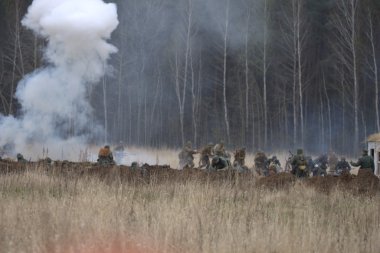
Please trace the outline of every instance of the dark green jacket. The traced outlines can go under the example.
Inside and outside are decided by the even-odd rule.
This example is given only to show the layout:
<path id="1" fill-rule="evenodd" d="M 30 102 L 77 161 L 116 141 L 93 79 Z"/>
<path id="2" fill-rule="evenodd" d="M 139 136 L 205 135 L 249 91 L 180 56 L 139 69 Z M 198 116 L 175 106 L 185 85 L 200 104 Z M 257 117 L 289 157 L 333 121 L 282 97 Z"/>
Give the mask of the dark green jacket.
<path id="1" fill-rule="evenodd" d="M 372 157 L 367 155 L 364 155 L 360 158 L 359 158 L 358 162 L 354 163 L 352 161 L 351 165 L 354 166 L 360 166 L 360 169 L 372 169 L 370 170 L 374 171 L 374 161 Z"/>

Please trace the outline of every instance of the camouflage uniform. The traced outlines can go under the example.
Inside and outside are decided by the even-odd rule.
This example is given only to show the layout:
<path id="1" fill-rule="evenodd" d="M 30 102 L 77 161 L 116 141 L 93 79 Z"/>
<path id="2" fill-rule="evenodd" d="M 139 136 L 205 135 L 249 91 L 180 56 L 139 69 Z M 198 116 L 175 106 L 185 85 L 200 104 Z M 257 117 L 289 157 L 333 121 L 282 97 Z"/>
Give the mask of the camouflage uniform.
<path id="1" fill-rule="evenodd" d="M 268 161 L 267 157 L 264 152 L 259 151 L 259 152 L 256 153 L 254 160 L 256 172 L 260 175 L 264 175 L 267 176 L 269 175 L 268 166 Z"/>
<path id="2" fill-rule="evenodd" d="M 327 175 L 328 161 L 328 156 L 325 154 L 320 156 L 315 160 L 314 165 L 314 167 L 313 168 L 312 166 L 313 176 L 325 176 Z"/>
<path id="3" fill-rule="evenodd" d="M 213 149 L 214 156 L 215 155 L 221 157 L 228 157 L 228 156 L 225 150 L 224 143 L 225 142 L 221 142 L 217 144 L 216 144 Z"/>
<path id="4" fill-rule="evenodd" d="M 334 171 L 339 161 L 337 155 L 332 151 L 329 152 L 328 160 L 328 164 L 330 172 Z"/>
<path id="5" fill-rule="evenodd" d="M 245 166 L 246 149 L 244 148 L 243 148 L 235 151 L 234 156 L 234 160 L 233 165 L 234 169 L 238 171 L 239 172 L 247 172 L 249 171 L 247 166 Z"/>
<path id="6" fill-rule="evenodd" d="M 342 157 L 340 161 L 337 164 L 335 168 L 335 170 L 336 174 L 340 175 L 341 174 L 344 172 L 349 172 L 351 168 L 348 162 L 346 161 L 344 157 Z"/>
<path id="7" fill-rule="evenodd" d="M 114 165 L 113 155 L 111 151 L 109 146 L 107 145 L 105 146 L 99 150 L 98 159 L 98 163 L 102 165 Z"/>
<path id="8" fill-rule="evenodd" d="M 191 142 L 190 141 L 186 143 L 186 144 L 181 151 L 178 156 L 179 158 L 179 163 L 180 169 L 190 168 L 194 168 L 194 156 L 192 156 L 198 152 L 194 150 L 193 151 Z"/>
<path id="9" fill-rule="evenodd" d="M 372 157 L 370 156 L 368 156 L 368 151 L 366 150 L 364 150 L 361 158 L 359 158 L 358 162 L 354 163 L 355 162 L 350 162 L 351 165 L 357 167 L 355 166 L 360 166 L 360 169 L 370 169 L 374 174 L 374 161 Z"/>
<path id="10" fill-rule="evenodd" d="M 200 153 L 199 167 L 201 168 L 204 167 L 208 168 L 210 165 L 210 157 L 212 156 L 213 152 L 213 144 L 211 143 L 210 142 L 207 146 L 203 147 Z"/>
<path id="11" fill-rule="evenodd" d="M 268 169 L 269 175 L 277 174 L 277 173 L 281 171 L 281 164 L 279 160 L 278 160 L 276 156 L 272 156 L 272 158 L 268 160 Z"/>
<path id="12" fill-rule="evenodd" d="M 213 170 L 217 170 L 227 168 L 229 165 L 230 167 L 230 158 L 226 151 L 225 150 L 223 141 L 219 142 L 221 143 L 216 144 L 213 148 L 213 152 L 214 156 L 212 159 L 210 169 Z"/>
<path id="13" fill-rule="evenodd" d="M 306 158 L 303 153 L 303 151 L 302 149 L 298 149 L 297 151 L 297 155 L 294 156 L 291 162 L 292 166 L 292 174 L 296 175 L 298 177 L 307 177 L 309 173 L 308 168 L 308 162 Z"/>

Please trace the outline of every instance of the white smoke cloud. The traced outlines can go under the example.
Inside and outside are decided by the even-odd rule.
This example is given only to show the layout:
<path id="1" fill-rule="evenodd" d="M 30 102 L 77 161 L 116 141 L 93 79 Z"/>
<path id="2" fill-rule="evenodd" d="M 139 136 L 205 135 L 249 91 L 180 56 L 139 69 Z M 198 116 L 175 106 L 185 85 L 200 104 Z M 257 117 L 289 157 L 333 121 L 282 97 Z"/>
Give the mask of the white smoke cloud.
<path id="1" fill-rule="evenodd" d="M 38 35 L 44 37 L 48 43 L 44 54 L 47 66 L 28 75 L 19 83 L 15 94 L 22 107 L 22 115 L 17 118 L 11 117 L 0 117 L 0 146 L 8 145 L 12 146 L 14 152 L 22 152 L 28 158 L 36 158 L 41 152 L 43 147 L 49 149 L 49 156 L 55 159 L 79 159 L 79 150 L 84 150 L 88 139 L 92 135 L 100 133 L 102 129 L 99 125 L 89 124 L 92 113 L 92 109 L 86 97 L 88 90 L 93 88 L 105 73 L 106 63 L 112 53 L 118 52 L 116 48 L 107 42 L 118 24 L 116 4 L 107 4 L 100 0 L 34 0 L 22 22 L 24 26 L 32 30 Z"/>

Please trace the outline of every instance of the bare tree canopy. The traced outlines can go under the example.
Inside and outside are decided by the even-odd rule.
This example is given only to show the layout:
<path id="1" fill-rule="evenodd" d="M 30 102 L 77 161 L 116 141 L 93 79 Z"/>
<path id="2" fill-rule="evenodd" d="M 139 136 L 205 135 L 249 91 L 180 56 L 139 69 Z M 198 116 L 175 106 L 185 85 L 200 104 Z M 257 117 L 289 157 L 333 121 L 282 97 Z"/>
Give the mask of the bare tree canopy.
<path id="1" fill-rule="evenodd" d="M 104 126 L 107 133 L 98 140 L 112 142 L 123 142 L 130 145 L 164 147 L 179 147 L 189 139 L 197 145 L 223 140 L 231 147 L 244 146 L 251 150 L 276 150 L 302 147 L 311 152 L 325 152 L 330 149 L 343 153 L 354 153 L 362 146 L 367 135 L 380 131 L 379 95 L 380 27 L 380 2 L 376 0 L 293 0 L 289 1 L 259 0 L 165 0 L 125 1 L 117 0 L 119 23 L 111 41 L 119 50 L 111 60 L 111 68 L 95 89 L 88 91 L 88 97 L 94 110 L 95 120 Z M 18 82 L 27 74 L 44 65 L 43 48 L 47 42 L 32 33 L 21 25 L 21 20 L 32 1 L 5 0 L 0 2 L 0 112 L 5 115 L 21 115 L 20 106 L 14 96 Z"/>

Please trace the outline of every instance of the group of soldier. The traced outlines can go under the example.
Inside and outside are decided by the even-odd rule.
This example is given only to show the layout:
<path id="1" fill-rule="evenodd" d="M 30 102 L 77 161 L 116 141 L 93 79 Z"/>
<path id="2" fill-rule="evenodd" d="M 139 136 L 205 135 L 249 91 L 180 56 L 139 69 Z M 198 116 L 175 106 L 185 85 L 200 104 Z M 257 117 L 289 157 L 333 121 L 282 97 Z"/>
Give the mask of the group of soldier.
<path id="1" fill-rule="evenodd" d="M 328 174 L 338 175 L 349 172 L 352 166 L 359 167 L 360 170 L 368 170 L 374 173 L 374 161 L 371 155 L 370 157 L 367 150 L 363 150 L 362 157 L 359 158 L 357 162 L 349 162 L 343 157 L 338 161 L 337 157 L 332 151 L 328 155 L 324 154 L 318 157 L 314 161 L 311 157 L 304 154 L 303 149 L 298 149 L 296 155 L 291 154 L 291 152 L 284 168 L 281 167 L 281 164 L 275 155 L 268 159 L 265 153 L 261 151 L 257 152 L 254 158 L 254 171 L 259 175 L 264 176 L 268 176 L 282 172 L 289 172 L 300 178 L 312 176 L 325 176 Z M 246 148 L 237 149 L 233 154 L 234 161 L 231 165 L 231 155 L 225 149 L 224 142 L 221 141 L 215 145 L 213 143 L 209 143 L 198 151 L 192 148 L 192 144 L 189 140 L 184 146 L 178 155 L 179 159 L 179 169 L 192 169 L 195 167 L 194 160 L 194 155 L 199 153 L 200 157 L 198 167 L 200 169 L 204 169 L 208 171 L 215 171 L 225 169 L 232 169 L 244 173 L 251 172 L 245 164 L 246 152 Z M 97 163 L 100 165 L 114 165 L 115 161 L 109 145 L 106 145 L 99 150 Z M 29 162 L 19 153 L 17 157 L 18 162 L 23 163 Z M 114 150 L 124 150 L 123 145 L 119 145 Z M 136 162 L 132 167 L 136 166 Z"/>
<path id="2" fill-rule="evenodd" d="M 223 169 L 227 168 L 231 168 L 235 169 L 240 172 L 247 172 L 249 171 L 247 166 L 245 166 L 245 161 L 246 153 L 245 148 L 239 149 L 234 152 L 234 160 L 231 165 L 231 156 L 225 149 L 223 140 L 215 145 L 210 143 L 205 146 L 199 151 L 192 148 L 192 144 L 189 140 L 182 149 L 178 155 L 179 159 L 179 169 L 191 169 L 195 167 L 194 160 L 194 155 L 198 153 L 200 154 L 198 168 L 203 169 L 210 171 L 214 171 Z"/>
<path id="3" fill-rule="evenodd" d="M 350 162 L 349 164 L 343 156 L 339 161 L 334 152 L 330 152 L 329 155 L 325 154 L 318 157 L 314 160 L 311 157 L 304 154 L 303 149 L 298 149 L 296 155 L 291 155 L 288 159 L 284 168 L 281 167 L 281 164 L 275 155 L 269 159 L 264 152 L 260 151 L 256 153 L 254 160 L 254 171 L 259 175 L 264 176 L 268 176 L 282 172 L 289 172 L 300 178 L 312 176 L 326 176 L 327 174 L 338 175 L 349 172 L 352 166 L 359 167 L 360 170 L 370 170 L 373 174 L 374 170 L 374 162 L 372 157 L 368 155 L 368 150 L 363 150 L 362 157 L 356 162 Z M 195 167 L 194 160 L 194 155 L 198 153 L 200 154 L 199 164 L 198 168 L 213 171 L 224 169 L 233 169 L 242 172 L 251 172 L 245 164 L 246 152 L 245 148 L 237 149 L 233 154 L 234 160 L 231 165 L 231 156 L 226 151 L 222 141 L 215 145 L 210 143 L 198 151 L 192 148 L 192 143 L 188 141 L 178 155 L 179 159 L 179 169 L 191 169 Z"/>
<path id="4" fill-rule="evenodd" d="M 333 175 L 339 175 L 350 172 L 352 166 L 359 167 L 359 171 L 362 170 L 367 170 L 374 173 L 374 161 L 372 157 L 368 155 L 368 151 L 363 149 L 362 157 L 359 158 L 357 162 L 347 162 L 344 156 L 339 161 L 334 153 L 332 151 L 329 155 L 325 154 L 320 156 L 313 161 L 311 157 L 305 156 L 302 149 L 298 149 L 296 155 L 291 157 L 289 160 L 292 168 L 291 172 L 298 177 L 307 177 L 311 175 L 316 176 L 326 176 L 329 172 Z M 331 170 L 328 172 L 328 168 Z"/>

